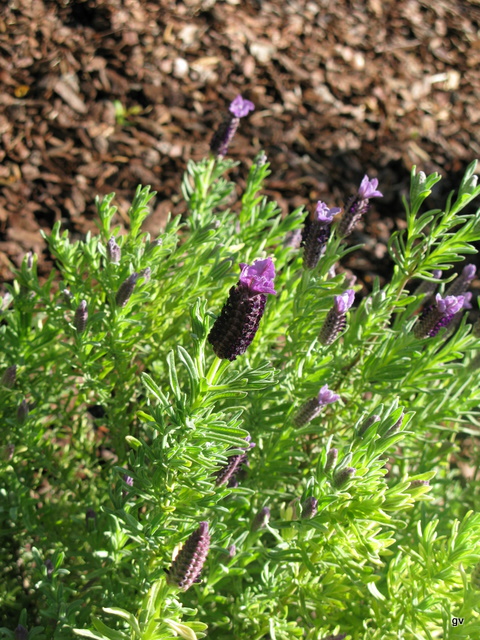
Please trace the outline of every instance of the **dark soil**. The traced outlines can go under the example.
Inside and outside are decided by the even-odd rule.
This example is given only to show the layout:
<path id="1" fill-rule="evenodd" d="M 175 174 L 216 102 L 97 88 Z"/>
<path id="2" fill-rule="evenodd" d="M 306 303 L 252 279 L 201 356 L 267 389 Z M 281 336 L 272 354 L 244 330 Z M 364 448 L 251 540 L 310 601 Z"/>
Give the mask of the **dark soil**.
<path id="1" fill-rule="evenodd" d="M 11 280 L 11 265 L 19 265 L 27 250 L 38 253 L 40 273 L 46 275 L 53 264 L 38 230 L 49 230 L 58 219 L 78 237 L 95 228 L 94 196 L 116 191 L 119 206 L 118 224 L 127 224 L 126 212 L 138 183 L 150 184 L 159 194 L 145 229 L 157 235 L 169 212 L 184 213 L 178 187 L 187 161 L 205 156 L 211 136 L 231 100 L 239 93 L 256 103 L 256 111 L 243 121 L 229 153 L 243 164 L 231 174 L 241 187 L 249 164 L 258 150 L 264 149 L 273 167 L 266 192 L 279 201 L 284 213 L 304 203 L 311 208 L 319 198 L 336 207 L 357 188 L 364 173 L 378 177 L 384 198 L 376 201 L 353 241 L 368 240 L 365 250 L 356 254 L 352 265 L 367 284 L 375 274 L 385 275 L 390 268 L 385 246 L 391 231 L 402 219 L 401 195 L 406 192 L 412 164 L 426 171 L 438 170 L 446 177 L 439 198 L 452 188 L 469 162 L 480 155 L 480 6 L 475 1 L 443 0 L 335 0 L 227 0 L 144 1 L 140 0 L 10 0 L 0 18 L 0 280 Z"/>

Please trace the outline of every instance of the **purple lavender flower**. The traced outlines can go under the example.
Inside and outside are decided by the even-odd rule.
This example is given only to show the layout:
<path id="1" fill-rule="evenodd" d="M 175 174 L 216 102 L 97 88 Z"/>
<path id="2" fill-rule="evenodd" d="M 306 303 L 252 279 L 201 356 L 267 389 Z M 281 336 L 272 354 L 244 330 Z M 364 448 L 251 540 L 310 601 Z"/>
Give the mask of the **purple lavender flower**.
<path id="1" fill-rule="evenodd" d="M 333 482 L 333 486 L 338 489 L 343 488 L 347 483 L 356 473 L 356 469 L 352 467 L 348 467 L 340 470 L 334 475 Z"/>
<path id="2" fill-rule="evenodd" d="M 119 264 L 121 257 L 121 250 L 114 237 L 112 236 L 109 240 L 107 244 L 107 256 L 110 263 L 115 264 Z"/>
<path id="3" fill-rule="evenodd" d="M 302 235 L 302 243 L 304 247 L 304 251 L 303 264 L 306 269 L 314 269 L 318 263 L 323 252 L 330 234 L 331 224 L 334 216 L 342 210 L 339 208 L 328 208 L 324 202 L 318 201 L 313 221 L 310 219 L 310 215 L 306 218 Z"/>
<path id="4" fill-rule="evenodd" d="M 117 292 L 116 297 L 116 302 L 117 306 L 121 307 L 125 307 L 132 294 L 135 287 L 136 283 L 140 276 L 138 273 L 133 273 L 121 284 Z"/>
<path id="5" fill-rule="evenodd" d="M 338 235 L 343 238 L 348 237 L 359 220 L 368 210 L 369 206 L 369 200 L 374 197 L 383 197 L 383 194 L 377 190 L 378 183 L 378 179 L 369 179 L 366 174 L 363 179 L 356 195 L 347 200 L 344 213 L 338 225 L 337 230 Z"/>
<path id="6" fill-rule="evenodd" d="M 248 458 L 247 451 L 251 448 L 256 447 L 255 443 L 250 442 L 251 437 L 247 436 L 245 439 L 247 442 L 245 453 L 233 455 L 229 457 L 227 462 L 220 470 L 216 472 L 216 479 L 215 484 L 219 486 L 226 484 L 230 487 L 232 487 L 236 481 L 236 477 L 242 465 L 246 463 Z"/>
<path id="7" fill-rule="evenodd" d="M 476 273 L 476 265 L 470 264 L 464 267 L 461 274 L 452 282 L 445 292 L 445 296 L 456 296 L 464 294 L 467 290 L 470 284 L 474 278 Z"/>
<path id="8" fill-rule="evenodd" d="M 436 302 L 422 312 L 414 328 L 414 335 L 418 338 L 434 337 L 442 327 L 446 327 L 451 321 L 456 313 L 463 307 L 465 300 L 465 296 L 461 295 L 457 296 L 447 296 L 443 299 L 438 293 L 435 298 Z"/>
<path id="9" fill-rule="evenodd" d="M 338 449 L 334 448 L 331 448 L 327 453 L 327 457 L 325 465 L 324 470 L 325 473 L 329 473 L 335 466 L 338 458 Z"/>
<path id="10" fill-rule="evenodd" d="M 223 158 L 227 153 L 229 145 L 235 134 L 240 122 L 240 118 L 245 117 L 249 112 L 254 110 L 254 104 L 248 100 L 245 99 L 239 94 L 231 103 L 229 107 L 229 113 L 217 130 L 212 138 L 210 146 L 211 151 L 219 158 Z"/>
<path id="11" fill-rule="evenodd" d="M 262 528 L 264 528 L 269 521 L 270 517 L 270 509 L 267 507 L 263 507 L 256 515 L 252 522 L 251 529 L 252 531 L 256 531 Z"/>
<path id="12" fill-rule="evenodd" d="M 220 314 L 217 318 L 208 336 L 208 340 L 217 356 L 222 359 L 235 360 L 237 356 L 242 355 L 254 339 L 264 312 L 266 301 L 266 294 L 276 294 L 273 284 L 275 273 L 273 262 L 270 257 L 264 260 L 257 260 L 251 265 L 240 263 L 241 271 L 239 282 L 229 290 L 229 297 Z"/>
<path id="13" fill-rule="evenodd" d="M 11 388 L 15 385 L 16 381 L 17 365 L 11 365 L 5 370 L 0 380 L 0 384 L 8 388 Z"/>
<path id="14" fill-rule="evenodd" d="M 82 333 L 85 331 L 87 324 L 88 316 L 87 303 L 85 299 L 79 305 L 75 313 L 73 324 L 78 333 Z"/>
<path id="15" fill-rule="evenodd" d="M 129 486 L 132 487 L 134 483 L 134 481 L 132 477 L 127 474 L 124 474 L 123 477 L 124 482 Z"/>
<path id="16" fill-rule="evenodd" d="M 180 588 L 181 590 L 185 591 L 198 579 L 208 554 L 210 542 L 210 537 L 208 529 L 208 522 L 202 521 L 199 526 L 189 537 L 173 561 L 168 573 L 167 582 Z"/>
<path id="17" fill-rule="evenodd" d="M 301 518 L 304 519 L 309 519 L 314 518 L 318 511 L 318 501 L 315 497 L 311 496 L 304 501 L 302 505 L 302 509 Z"/>
<path id="18" fill-rule="evenodd" d="M 293 421 L 296 426 L 300 427 L 308 423 L 320 414 L 323 407 L 340 399 L 340 396 L 336 394 L 328 388 L 328 385 L 324 385 L 320 390 L 318 396 L 306 401 L 299 410 Z"/>
<path id="19" fill-rule="evenodd" d="M 254 110 L 255 108 L 254 104 L 250 101 L 245 99 L 239 94 L 231 103 L 229 107 L 229 111 L 236 117 L 241 118 L 246 116 L 249 112 Z"/>
<path id="20" fill-rule="evenodd" d="M 33 265 L 33 261 L 34 253 L 31 251 L 29 251 L 26 257 L 27 257 L 27 267 L 30 271 L 32 269 Z"/>
<path id="21" fill-rule="evenodd" d="M 341 332 L 343 332 L 346 326 L 346 313 L 353 303 L 355 295 L 355 293 L 351 288 L 342 294 L 334 297 L 334 305 L 330 310 L 326 318 L 319 335 L 319 342 L 325 346 L 332 344 L 337 338 Z"/>

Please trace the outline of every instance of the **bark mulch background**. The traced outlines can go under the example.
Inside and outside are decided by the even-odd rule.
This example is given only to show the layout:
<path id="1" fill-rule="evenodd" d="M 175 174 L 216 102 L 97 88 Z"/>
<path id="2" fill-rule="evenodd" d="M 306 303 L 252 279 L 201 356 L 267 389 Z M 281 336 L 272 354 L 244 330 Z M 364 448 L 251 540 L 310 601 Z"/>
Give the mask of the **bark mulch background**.
<path id="1" fill-rule="evenodd" d="M 156 235 L 161 230 L 168 212 L 184 213 L 178 187 L 187 161 L 205 156 L 212 133 L 230 102 L 239 92 L 254 102 L 257 110 L 243 121 L 229 153 L 243 164 L 231 173 L 241 187 L 254 153 L 264 148 L 273 167 L 266 193 L 278 200 L 284 213 L 303 203 L 312 207 L 319 198 L 337 206 L 356 189 L 365 172 L 378 177 L 385 198 L 377 200 L 352 241 L 367 241 L 365 250 L 355 254 L 352 264 L 368 285 L 374 274 L 385 275 L 390 267 L 385 245 L 392 230 L 402 223 L 401 195 L 406 193 L 411 165 L 448 175 L 438 196 L 443 198 L 470 161 L 480 155 L 480 6 L 477 0 L 363 0 L 226 0 L 147 1 L 143 0 L 10 0 L 0 15 L 0 281 L 11 279 L 11 264 L 18 266 L 28 250 L 38 253 L 40 273 L 46 275 L 53 264 L 38 230 L 49 230 L 57 219 L 78 238 L 94 229 L 94 197 L 115 191 L 120 205 L 118 223 L 127 224 L 126 213 L 138 183 L 149 184 L 159 193 L 145 229 Z"/>

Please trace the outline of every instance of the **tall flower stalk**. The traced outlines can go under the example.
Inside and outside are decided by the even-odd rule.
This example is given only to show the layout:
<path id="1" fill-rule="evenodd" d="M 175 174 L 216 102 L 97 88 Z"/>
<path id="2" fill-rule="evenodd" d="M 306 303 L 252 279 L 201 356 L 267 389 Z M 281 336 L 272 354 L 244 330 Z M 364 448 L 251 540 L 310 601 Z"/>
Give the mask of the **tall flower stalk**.
<path id="1" fill-rule="evenodd" d="M 228 299 L 207 338 L 218 358 L 232 361 L 244 353 L 255 337 L 259 324 L 264 312 L 266 301 L 266 294 L 276 294 L 273 284 L 275 269 L 271 257 L 264 260 L 257 260 L 251 265 L 240 263 L 241 272 L 238 284 L 231 288 Z"/>
<path id="2" fill-rule="evenodd" d="M 212 153 L 221 159 L 227 154 L 229 145 L 233 138 L 240 123 L 240 119 L 246 116 L 249 112 L 254 110 L 254 104 L 250 101 L 245 99 L 239 94 L 231 103 L 229 107 L 229 112 L 226 117 L 213 136 L 210 144 L 210 148 Z"/>
<path id="3" fill-rule="evenodd" d="M 324 202 L 320 201 L 317 204 L 313 220 L 307 217 L 302 234 L 302 243 L 304 247 L 303 266 L 307 269 L 314 269 L 318 263 L 321 256 L 324 250 L 330 234 L 331 226 L 334 216 L 340 212 L 341 208 L 329 208 Z"/>
<path id="4" fill-rule="evenodd" d="M 368 210 L 370 205 L 370 199 L 376 197 L 383 197 L 383 194 L 377 190 L 378 182 L 376 178 L 370 179 L 365 175 L 358 190 L 357 194 L 353 196 L 346 202 L 343 215 L 338 225 L 337 230 L 338 236 L 344 238 L 350 235 L 357 223 Z"/>

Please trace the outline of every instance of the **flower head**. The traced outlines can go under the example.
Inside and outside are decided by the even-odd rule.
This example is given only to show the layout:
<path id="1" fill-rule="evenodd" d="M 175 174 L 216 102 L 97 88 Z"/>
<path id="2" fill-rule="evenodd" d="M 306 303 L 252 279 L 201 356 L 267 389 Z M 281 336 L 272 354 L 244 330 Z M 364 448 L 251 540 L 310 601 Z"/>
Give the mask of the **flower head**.
<path id="1" fill-rule="evenodd" d="M 78 333 L 81 333 L 85 331 L 87 325 L 88 315 L 88 311 L 87 304 L 86 300 L 82 300 L 76 310 L 73 323 Z"/>
<path id="2" fill-rule="evenodd" d="M 267 293 L 276 294 L 273 284 L 275 273 L 273 262 L 270 257 L 264 260 L 257 260 L 251 265 L 240 263 L 241 272 L 238 284 L 230 289 L 228 300 L 216 320 L 208 336 L 208 341 L 212 346 L 217 357 L 233 361 L 238 356 L 243 354 L 254 339 L 264 312 Z"/>
<path id="3" fill-rule="evenodd" d="M 340 396 L 329 389 L 328 385 L 324 385 L 320 390 L 318 396 L 318 403 L 322 406 L 338 401 L 340 398 Z"/>
<path id="4" fill-rule="evenodd" d="M 346 313 L 352 305 L 354 301 L 355 293 L 353 289 L 349 289 L 340 295 L 335 297 L 334 301 L 334 305 L 337 313 L 342 314 Z"/>
<path id="5" fill-rule="evenodd" d="M 302 519 L 309 519 L 314 518 L 318 511 L 318 499 L 312 496 L 310 496 L 303 502 L 302 507 L 302 511 L 301 515 Z"/>
<path id="6" fill-rule="evenodd" d="M 328 224 L 332 222 L 334 216 L 341 212 L 341 208 L 336 207 L 332 208 L 328 208 L 328 207 L 323 201 L 318 201 L 316 208 L 315 215 L 315 221 L 322 222 Z"/>
<path id="7" fill-rule="evenodd" d="M 257 260 L 251 265 L 243 263 L 240 264 L 241 270 L 239 281 L 241 284 L 247 286 L 253 294 L 264 293 L 277 294 L 273 286 L 273 280 L 275 276 L 275 268 L 272 260 L 270 257 L 263 260 Z"/>
<path id="8" fill-rule="evenodd" d="M 464 295 L 454 296 L 447 296 L 443 299 L 440 294 L 436 294 L 435 298 L 438 311 L 446 315 L 451 315 L 457 313 L 463 307 L 464 301 Z"/>
<path id="9" fill-rule="evenodd" d="M 236 95 L 238 96 L 230 103 L 229 109 L 230 113 L 239 118 L 245 117 L 249 112 L 254 110 L 255 108 L 254 104 L 250 101 L 245 99 L 240 95 Z"/>
<path id="10" fill-rule="evenodd" d="M 176 586 L 185 591 L 197 580 L 203 567 L 209 551 L 210 539 L 207 522 L 202 521 L 199 526 L 189 537 L 175 558 L 168 572 L 167 582 Z"/>
<path id="11" fill-rule="evenodd" d="M 358 190 L 358 196 L 362 199 L 369 199 L 373 197 L 383 197 L 383 194 L 377 190 L 378 184 L 378 179 L 374 178 L 370 180 L 366 174 L 362 180 L 362 181 Z"/>

